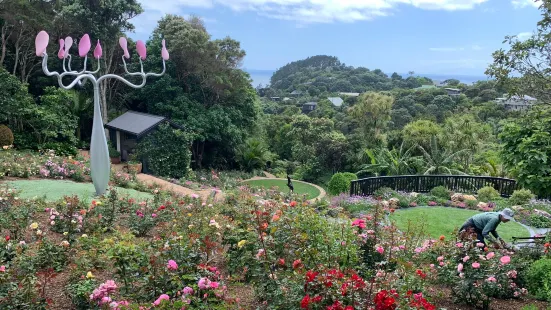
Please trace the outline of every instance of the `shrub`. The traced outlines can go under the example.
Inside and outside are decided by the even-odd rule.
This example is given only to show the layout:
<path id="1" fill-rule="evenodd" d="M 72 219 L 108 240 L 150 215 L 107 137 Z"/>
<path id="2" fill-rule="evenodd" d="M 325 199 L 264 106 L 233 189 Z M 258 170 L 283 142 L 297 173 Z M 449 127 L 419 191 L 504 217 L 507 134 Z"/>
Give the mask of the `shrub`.
<path id="1" fill-rule="evenodd" d="M 77 155 L 78 151 L 78 150 L 75 146 L 70 143 L 60 142 L 49 142 L 39 146 L 39 150 L 46 151 L 53 150 L 56 155 L 61 156 L 73 156 Z"/>
<path id="2" fill-rule="evenodd" d="M 512 195 L 510 199 L 510 202 L 515 205 L 522 205 L 527 204 L 530 200 L 534 198 L 534 196 L 530 190 L 526 189 L 522 189 L 520 190 L 515 190 Z"/>
<path id="3" fill-rule="evenodd" d="M 120 152 L 110 143 L 108 143 L 108 149 L 110 158 L 117 158 L 121 156 Z"/>
<path id="4" fill-rule="evenodd" d="M 450 199 L 451 195 L 449 190 L 443 186 L 438 186 L 434 188 L 433 188 L 430 192 L 431 195 L 439 198 L 446 199 Z"/>
<path id="5" fill-rule="evenodd" d="M 337 195 L 339 194 L 348 192 L 350 189 L 350 185 L 352 180 L 356 180 L 357 178 L 356 174 L 350 173 L 337 173 L 332 176 L 328 186 L 329 192 L 333 195 Z"/>
<path id="6" fill-rule="evenodd" d="M 469 200 L 465 201 L 467 208 L 472 210 L 476 210 L 477 208 L 478 202 L 475 200 Z"/>
<path id="7" fill-rule="evenodd" d="M 168 177 L 179 178 L 187 176 L 191 160 L 190 145 L 192 140 L 190 134 L 181 130 L 171 128 L 168 124 L 162 124 L 154 133 L 150 134 L 142 141 L 138 145 L 138 156 L 145 158 L 149 168 L 155 175 Z"/>
<path id="8" fill-rule="evenodd" d="M 485 202 L 493 201 L 494 200 L 500 196 L 498 191 L 492 187 L 488 186 L 487 186 L 478 190 L 477 195 L 478 193 L 478 200 Z"/>
<path id="9" fill-rule="evenodd" d="M 12 145 L 14 141 L 14 137 L 12 131 L 5 125 L 0 125 L 0 147 L 6 146 L 10 146 Z"/>
<path id="10" fill-rule="evenodd" d="M 396 191 L 390 188 L 386 187 L 381 187 L 374 192 L 374 196 L 383 198 L 384 200 L 388 199 L 392 197 L 396 194 Z"/>
<path id="11" fill-rule="evenodd" d="M 542 300 L 551 301 L 551 259 L 540 259 L 542 260 L 535 261 L 530 267 L 526 276 L 528 288 L 530 293 L 538 299 Z"/>

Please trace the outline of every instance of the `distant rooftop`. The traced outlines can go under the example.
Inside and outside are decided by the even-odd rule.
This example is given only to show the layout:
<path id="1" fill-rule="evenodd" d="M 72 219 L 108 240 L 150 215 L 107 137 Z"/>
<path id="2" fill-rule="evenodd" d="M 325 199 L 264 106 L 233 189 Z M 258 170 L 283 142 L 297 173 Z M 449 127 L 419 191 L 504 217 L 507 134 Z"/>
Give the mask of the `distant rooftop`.
<path id="1" fill-rule="evenodd" d="M 452 88 L 445 88 L 445 90 L 454 91 L 462 91 L 460 89 Z"/>
<path id="2" fill-rule="evenodd" d="M 153 128 L 166 119 L 167 118 L 159 116 L 138 112 L 132 111 L 128 111 L 105 125 L 105 127 L 126 132 L 132 134 L 139 136 Z"/>
<path id="3" fill-rule="evenodd" d="M 312 105 L 313 106 L 317 105 L 317 102 L 308 102 L 303 104 L 304 105 Z"/>
<path id="4" fill-rule="evenodd" d="M 339 92 L 338 94 L 343 96 L 356 97 L 360 95 L 360 93 L 346 92 Z"/>
<path id="5" fill-rule="evenodd" d="M 328 97 L 328 99 L 334 106 L 338 107 L 342 106 L 343 102 L 343 99 L 339 97 Z"/>
<path id="6" fill-rule="evenodd" d="M 293 90 L 295 91 L 291 92 L 291 95 L 298 95 L 302 94 L 302 91 L 297 90 Z"/>
<path id="7" fill-rule="evenodd" d="M 434 85 L 423 85 L 420 87 L 414 89 L 419 90 L 431 89 L 438 88 Z"/>

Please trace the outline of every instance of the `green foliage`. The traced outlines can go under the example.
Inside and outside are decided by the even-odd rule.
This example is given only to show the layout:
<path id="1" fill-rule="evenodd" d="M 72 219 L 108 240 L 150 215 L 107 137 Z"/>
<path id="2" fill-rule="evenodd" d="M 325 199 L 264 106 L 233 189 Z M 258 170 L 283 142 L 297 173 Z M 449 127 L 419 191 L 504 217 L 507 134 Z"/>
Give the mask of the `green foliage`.
<path id="1" fill-rule="evenodd" d="M 139 156 L 145 159 L 149 168 L 156 175 L 178 178 L 185 177 L 188 173 L 191 160 L 191 153 L 189 149 L 192 139 L 190 134 L 178 129 L 173 129 L 169 124 L 161 124 L 157 130 L 151 133 L 138 144 L 138 152 Z"/>
<path id="2" fill-rule="evenodd" d="M 373 147 L 380 144 L 385 141 L 385 137 L 383 135 L 383 130 L 387 128 L 388 123 L 391 119 L 391 112 L 394 101 L 393 97 L 381 93 L 371 92 L 367 92 L 359 97 L 357 103 L 352 107 L 351 114 L 360 124 L 364 132 L 364 138 L 368 147 Z"/>
<path id="3" fill-rule="evenodd" d="M 357 178 L 356 174 L 350 173 L 337 173 L 332 176 L 328 186 L 329 192 L 333 195 L 337 195 L 343 193 L 349 192 L 350 190 L 350 185 L 352 180 L 356 180 Z"/>
<path id="4" fill-rule="evenodd" d="M 423 170 L 425 175 L 434 174 L 436 175 L 441 174 L 458 174 L 462 175 L 466 174 L 459 168 L 456 168 L 456 159 L 461 155 L 467 152 L 469 150 L 452 151 L 452 150 L 443 148 L 438 144 L 436 136 L 432 136 L 430 142 L 430 147 L 426 149 L 420 145 L 419 147 L 424 159 L 424 166 Z"/>
<path id="5" fill-rule="evenodd" d="M 12 131 L 5 125 L 0 124 L 0 147 L 13 145 L 14 139 L 14 137 Z"/>
<path id="6" fill-rule="evenodd" d="M 403 138 L 408 146 L 421 146 L 426 148 L 431 146 L 430 145 L 432 137 L 441 135 L 444 132 L 441 126 L 432 121 L 428 120 L 418 120 L 413 122 L 406 125 L 403 130 Z"/>
<path id="7" fill-rule="evenodd" d="M 399 149 L 388 150 L 387 148 L 383 148 L 374 150 L 367 149 L 360 155 L 360 162 L 367 162 L 367 164 L 363 164 L 360 168 L 361 169 L 357 174 L 362 174 L 366 172 L 378 175 L 407 175 L 415 173 L 420 162 L 420 158 L 412 155 L 413 147 L 406 150 L 404 142 L 402 143 Z"/>
<path id="8" fill-rule="evenodd" d="M 547 301 L 551 303 L 551 259 L 545 258 L 534 262 L 530 267 L 526 276 L 528 287 L 529 292 L 538 299 Z"/>
<path id="9" fill-rule="evenodd" d="M 112 143 L 108 143 L 108 147 L 109 155 L 111 158 L 119 158 L 121 155 L 119 151 L 114 147 Z"/>
<path id="10" fill-rule="evenodd" d="M 90 309 L 90 296 L 94 290 L 98 285 L 97 281 L 93 279 L 84 279 L 86 280 L 81 280 L 75 283 L 69 284 L 67 287 L 67 291 L 73 303 L 76 308 L 84 310 L 86 309 Z"/>
<path id="11" fill-rule="evenodd" d="M 551 219 L 548 218 L 544 216 L 536 214 L 531 214 L 528 219 L 528 225 L 532 227 L 539 228 L 550 228 L 551 226 Z"/>
<path id="12" fill-rule="evenodd" d="M 486 202 L 492 201 L 494 200 L 500 196 L 498 191 L 492 187 L 491 186 L 487 186 L 482 188 L 477 191 L 477 197 L 479 201 Z"/>
<path id="13" fill-rule="evenodd" d="M 518 190 L 515 190 L 511 196 L 509 200 L 514 205 L 524 205 L 528 203 L 532 199 L 534 199 L 534 196 L 530 190 L 526 189 L 522 189 Z"/>
<path id="14" fill-rule="evenodd" d="M 502 133 L 499 136 L 503 144 L 502 158 L 506 166 L 514 172 L 517 180 L 521 186 L 530 190 L 535 194 L 542 197 L 551 196 L 551 166 L 545 164 L 551 156 L 551 108 L 547 107 L 535 107 L 525 115 L 515 120 L 505 123 Z"/>
<path id="15" fill-rule="evenodd" d="M 433 196 L 444 199 L 450 199 L 451 195 L 451 193 L 448 189 L 443 186 L 438 186 L 432 189 L 431 188 L 430 194 Z"/>
<path id="16" fill-rule="evenodd" d="M 238 162 L 244 170 L 250 172 L 256 170 L 264 169 L 267 161 L 271 159 L 270 154 L 265 144 L 261 141 L 257 139 L 250 139 L 246 141 L 245 145 L 241 146 L 237 153 L 238 158 Z"/>

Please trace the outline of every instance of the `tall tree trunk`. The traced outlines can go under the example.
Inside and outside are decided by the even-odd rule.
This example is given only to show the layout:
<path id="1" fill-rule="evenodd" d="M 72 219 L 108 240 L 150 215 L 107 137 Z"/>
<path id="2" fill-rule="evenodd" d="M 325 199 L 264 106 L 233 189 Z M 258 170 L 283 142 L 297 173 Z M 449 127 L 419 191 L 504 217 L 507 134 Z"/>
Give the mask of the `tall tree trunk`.
<path id="1" fill-rule="evenodd" d="M 8 31 L 10 27 L 7 23 L 8 22 L 4 22 L 1 29 L 1 37 L 0 35 L 1 43 L 0 63 L 0 66 L 2 66 L 6 55 L 7 45 L 7 43 L 12 33 L 12 30 Z"/>
<path id="2" fill-rule="evenodd" d="M 21 28 L 19 34 L 15 43 L 15 57 L 14 66 L 12 74 L 17 76 L 16 74 L 19 61 L 19 55 L 21 47 L 21 42 L 23 35 L 22 37 L 23 32 L 23 28 Z"/>

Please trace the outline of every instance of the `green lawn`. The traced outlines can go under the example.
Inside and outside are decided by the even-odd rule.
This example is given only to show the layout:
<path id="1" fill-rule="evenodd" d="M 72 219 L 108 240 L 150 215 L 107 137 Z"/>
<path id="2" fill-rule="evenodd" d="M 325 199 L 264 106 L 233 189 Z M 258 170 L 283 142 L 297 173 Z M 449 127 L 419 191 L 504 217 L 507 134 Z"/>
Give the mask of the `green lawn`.
<path id="1" fill-rule="evenodd" d="M 23 198 L 46 197 L 46 200 L 51 201 L 55 201 L 60 199 L 67 195 L 78 195 L 83 200 L 89 201 L 93 200 L 95 194 L 95 190 L 92 183 L 80 183 L 62 180 L 51 180 L 46 179 L 42 180 L 25 180 L 9 181 L 1 184 L 8 184 L 9 187 L 14 188 L 20 191 L 20 197 Z M 116 188 L 120 196 L 124 196 L 128 195 L 135 199 L 151 199 L 154 197 L 150 193 L 139 192 L 135 190 L 122 188 Z"/>
<path id="2" fill-rule="evenodd" d="M 480 212 L 470 210 L 466 210 L 454 208 L 438 207 L 414 207 L 416 208 L 401 209 L 391 214 L 390 219 L 395 222 L 400 230 L 407 230 L 409 221 L 414 225 L 424 224 L 424 229 L 426 233 L 435 238 L 444 235 L 451 238 L 454 230 L 459 228 L 468 218 Z M 502 223 L 498 226 L 497 230 L 501 237 L 508 242 L 512 241 L 512 236 L 520 237 L 523 236 L 529 236 L 529 232 L 523 227 L 517 223 L 512 222 Z"/>
<path id="3" fill-rule="evenodd" d="M 253 187 L 263 187 L 269 189 L 273 187 L 277 187 L 280 192 L 289 193 L 289 190 L 287 186 L 287 180 L 271 179 L 265 179 L 263 180 L 250 180 L 244 182 Z M 320 191 L 315 187 L 306 183 L 299 182 L 293 181 L 294 192 L 301 195 L 306 194 L 307 199 L 314 199 L 320 195 Z"/>

